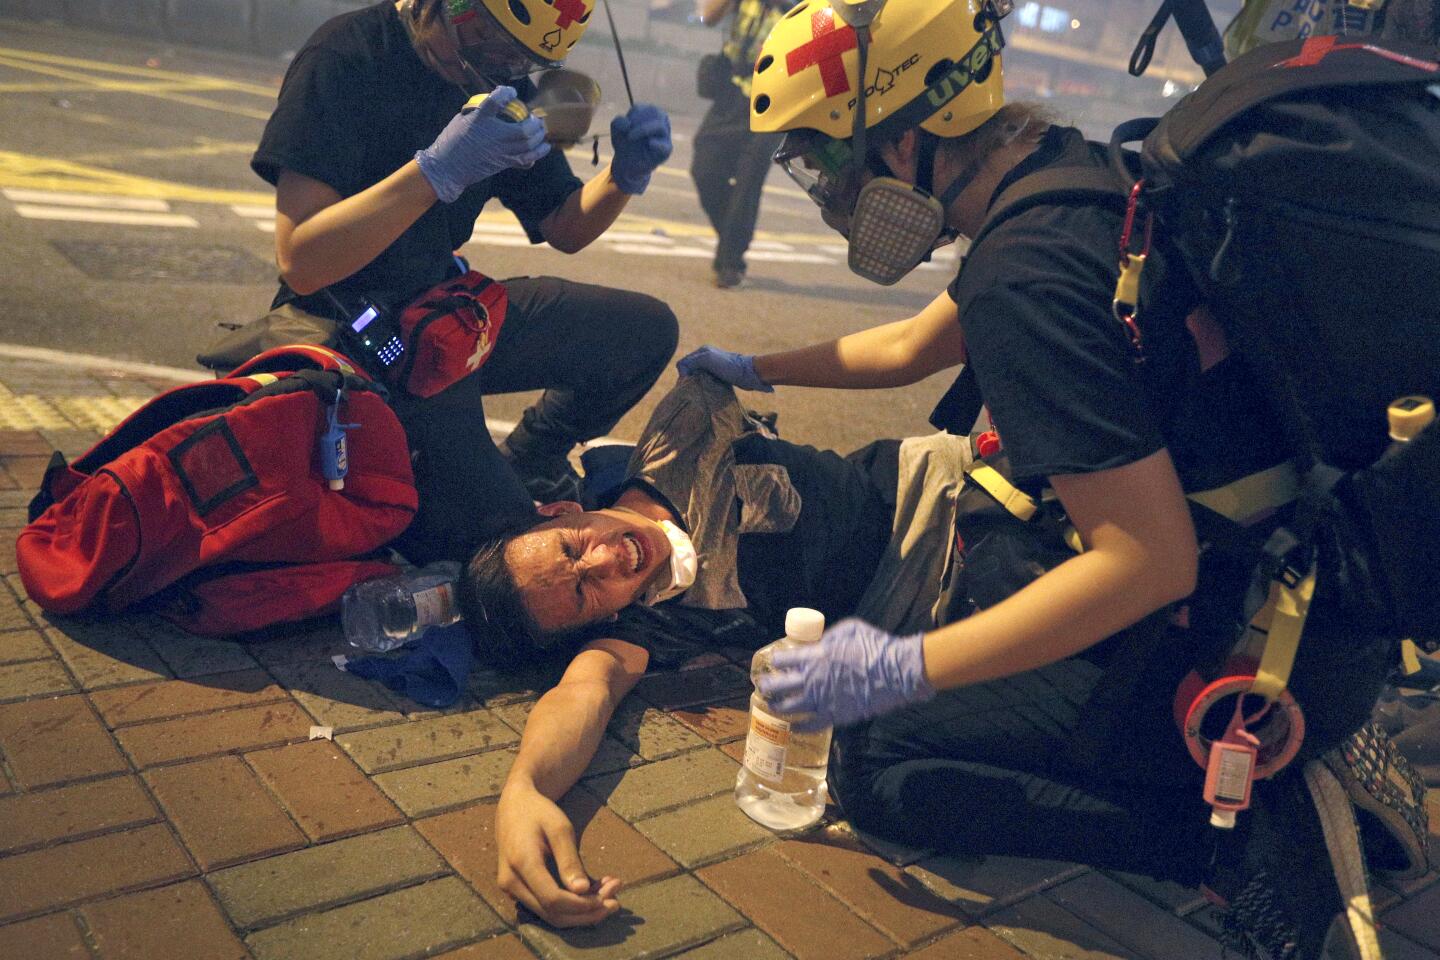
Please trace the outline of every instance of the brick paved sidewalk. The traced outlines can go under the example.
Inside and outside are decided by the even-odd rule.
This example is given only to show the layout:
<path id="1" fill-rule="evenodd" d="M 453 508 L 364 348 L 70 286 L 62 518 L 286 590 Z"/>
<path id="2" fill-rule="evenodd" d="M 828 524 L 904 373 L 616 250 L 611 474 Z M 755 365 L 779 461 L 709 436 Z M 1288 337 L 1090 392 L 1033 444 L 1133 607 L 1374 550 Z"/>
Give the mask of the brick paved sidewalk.
<path id="1" fill-rule="evenodd" d="M 337 626 L 294 630 L 248 645 L 192 637 L 148 616 L 93 622 L 51 620 L 23 596 L 12 547 L 28 501 L 52 448 L 76 455 L 123 412 L 166 383 L 113 372 L 0 359 L 0 806 L 0 959 L 84 958 L 163 960 L 343 960 L 686 957 L 695 960 L 893 957 L 1017 960 L 1024 958 L 1219 959 L 1212 912 L 1193 891 L 1057 862 L 877 856 L 834 821 L 798 838 L 778 839 L 739 814 L 730 797 L 745 730 L 746 653 L 706 654 L 678 672 L 648 676 L 620 709 L 590 770 L 566 799 L 589 869 L 626 879 L 622 914 L 596 929 L 561 934 L 522 918 L 494 886 L 494 803 L 536 692 L 528 683 L 480 672 L 456 709 L 428 712 L 333 667 L 329 657 L 343 650 Z M 1402 891 L 1376 888 L 1391 960 L 1440 959 L 1440 876 L 1432 875 Z M 333 740 L 311 738 L 314 727 L 333 727 Z"/>

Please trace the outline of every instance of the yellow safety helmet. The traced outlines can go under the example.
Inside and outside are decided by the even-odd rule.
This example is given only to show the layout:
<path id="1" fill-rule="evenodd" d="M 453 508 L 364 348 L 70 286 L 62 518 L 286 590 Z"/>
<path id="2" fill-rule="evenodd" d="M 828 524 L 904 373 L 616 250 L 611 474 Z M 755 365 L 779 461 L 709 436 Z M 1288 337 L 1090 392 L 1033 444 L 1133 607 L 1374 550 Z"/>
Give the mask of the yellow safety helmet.
<path id="1" fill-rule="evenodd" d="M 864 83 L 865 127 L 881 135 L 897 135 L 916 126 L 942 137 L 957 137 L 975 129 L 1003 106 L 1000 18 L 1009 11 L 1009 0 L 859 0 L 802 0 L 776 24 L 764 42 L 754 68 L 751 101 L 751 129 L 759 133 L 810 129 L 837 139 L 850 138 L 855 131 L 855 111 L 861 98 L 857 83 L 860 57 L 855 27 L 855 9 L 870 6 L 869 41 Z"/>
<path id="2" fill-rule="evenodd" d="M 459 35 L 463 49 L 471 59 L 475 58 L 464 42 L 467 37 L 465 23 L 479 19 L 487 26 L 498 26 L 513 41 L 517 50 L 538 68 L 558 68 L 586 29 L 597 0 L 443 0 L 449 20 Z"/>

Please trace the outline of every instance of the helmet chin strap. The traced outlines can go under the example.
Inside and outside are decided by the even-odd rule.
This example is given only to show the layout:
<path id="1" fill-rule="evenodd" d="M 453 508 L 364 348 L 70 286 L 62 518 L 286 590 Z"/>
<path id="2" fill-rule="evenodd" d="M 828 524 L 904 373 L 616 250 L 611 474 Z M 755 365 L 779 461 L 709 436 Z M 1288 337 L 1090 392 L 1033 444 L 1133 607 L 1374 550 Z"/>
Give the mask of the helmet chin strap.
<path id="1" fill-rule="evenodd" d="M 998 150 L 1008 146 L 1020 137 L 1029 126 L 1030 119 L 1027 115 L 1014 129 L 1009 131 L 990 148 L 982 151 L 972 158 L 937 198 L 943 209 L 948 213 L 950 207 L 965 189 L 971 185 L 994 153 Z M 932 145 L 927 159 L 922 152 L 922 159 L 926 165 L 925 182 L 919 179 L 920 172 L 917 167 L 917 187 L 935 196 L 929 180 L 933 178 L 933 160 L 939 139 L 921 129 L 918 135 L 932 139 Z"/>

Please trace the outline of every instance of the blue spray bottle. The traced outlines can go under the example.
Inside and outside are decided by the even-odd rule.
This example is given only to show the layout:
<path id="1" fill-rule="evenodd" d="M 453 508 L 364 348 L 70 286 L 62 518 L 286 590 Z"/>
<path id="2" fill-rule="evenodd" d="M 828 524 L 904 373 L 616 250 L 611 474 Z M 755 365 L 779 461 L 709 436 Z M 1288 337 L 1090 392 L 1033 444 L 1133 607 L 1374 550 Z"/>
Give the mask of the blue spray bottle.
<path id="1" fill-rule="evenodd" d="M 326 418 L 327 426 L 319 439 L 319 448 L 321 471 L 331 490 L 342 490 L 348 470 L 348 450 L 345 430 L 359 428 L 359 424 L 339 423 L 339 409 L 344 397 L 343 387 L 337 393 L 333 402 L 327 406 Z"/>

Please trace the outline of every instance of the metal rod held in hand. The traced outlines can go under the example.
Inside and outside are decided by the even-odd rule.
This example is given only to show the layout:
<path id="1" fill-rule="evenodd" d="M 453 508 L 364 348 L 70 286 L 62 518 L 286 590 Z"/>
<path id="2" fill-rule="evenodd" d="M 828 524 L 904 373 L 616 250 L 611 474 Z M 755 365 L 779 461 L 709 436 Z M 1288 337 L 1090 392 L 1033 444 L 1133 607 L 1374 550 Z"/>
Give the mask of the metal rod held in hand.
<path id="1" fill-rule="evenodd" d="M 634 107 L 634 101 L 618 32 L 608 0 L 600 0 L 604 6 L 618 59 L 623 81 L 630 107 Z"/>

